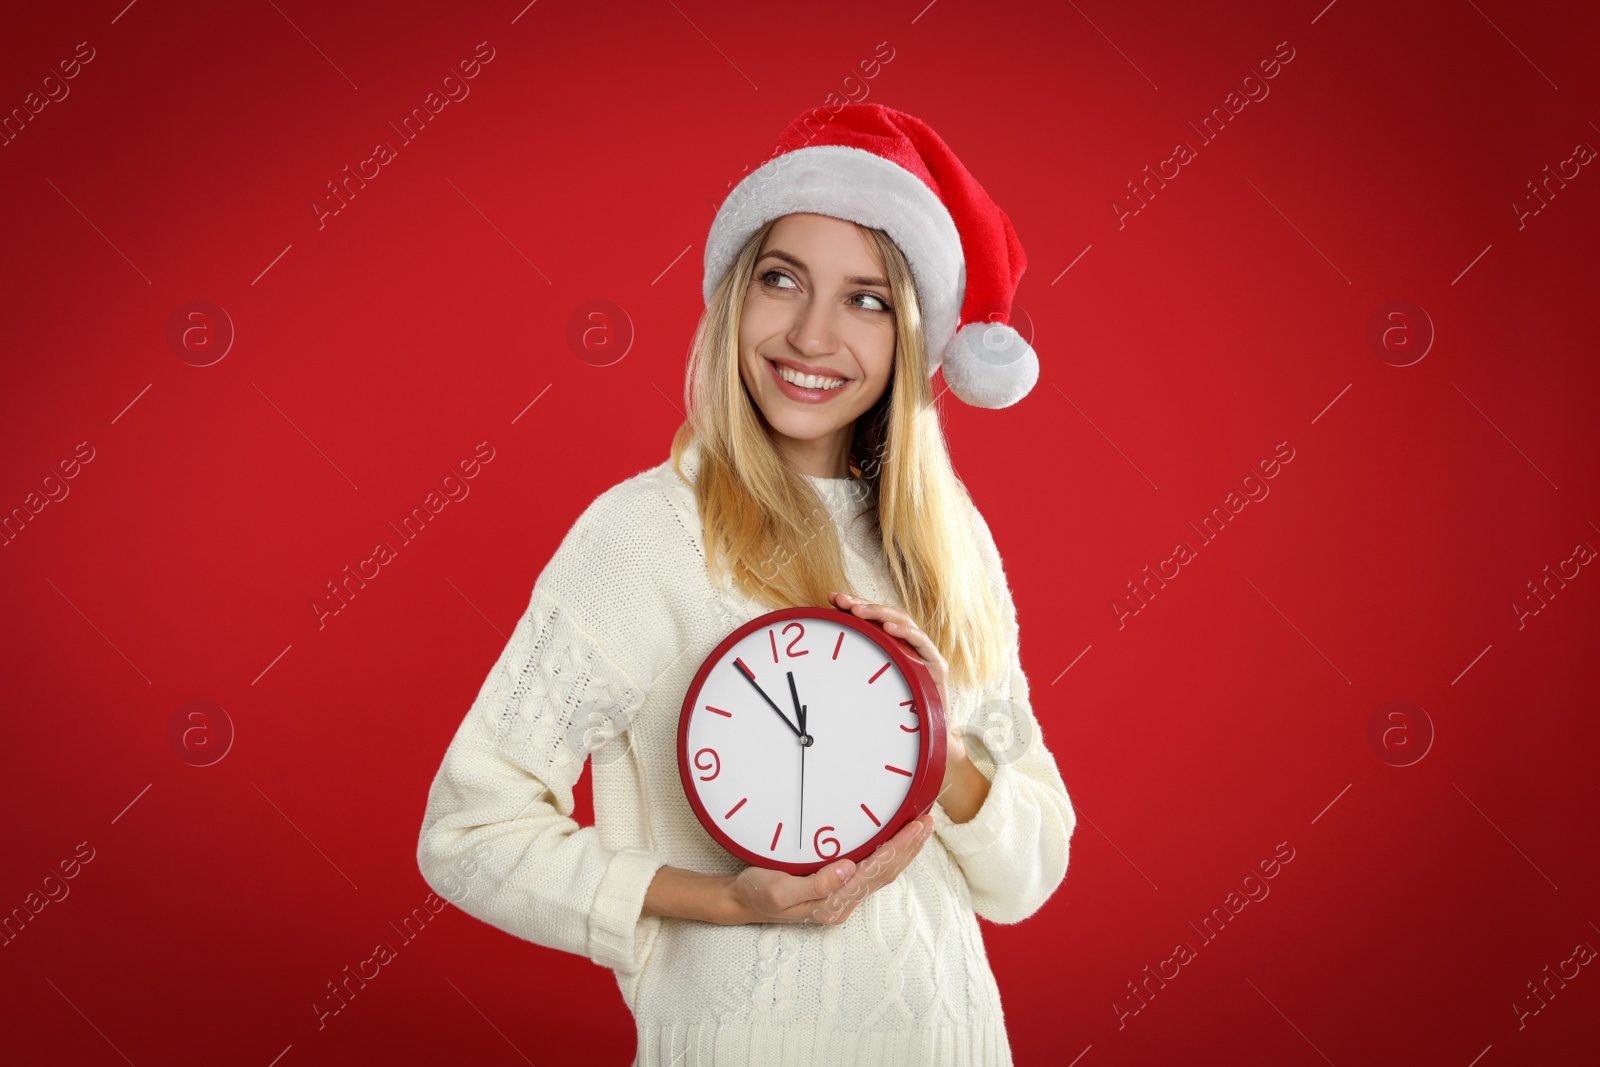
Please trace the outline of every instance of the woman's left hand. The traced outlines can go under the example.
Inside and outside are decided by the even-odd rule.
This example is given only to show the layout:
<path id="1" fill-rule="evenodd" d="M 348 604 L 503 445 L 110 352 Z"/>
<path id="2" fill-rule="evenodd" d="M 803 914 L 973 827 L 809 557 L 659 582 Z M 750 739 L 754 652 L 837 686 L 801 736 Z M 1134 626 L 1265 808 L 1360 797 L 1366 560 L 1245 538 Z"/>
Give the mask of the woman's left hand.
<path id="1" fill-rule="evenodd" d="M 975 814 L 987 793 L 988 781 L 968 758 L 963 736 L 954 729 L 953 710 L 949 699 L 947 662 L 929 637 L 904 611 L 839 592 L 829 593 L 830 601 L 837 608 L 850 611 L 859 618 L 877 620 L 888 633 L 904 641 L 914 649 L 934 680 L 946 719 L 946 764 L 943 783 L 938 801 L 955 822 L 965 822 Z"/>

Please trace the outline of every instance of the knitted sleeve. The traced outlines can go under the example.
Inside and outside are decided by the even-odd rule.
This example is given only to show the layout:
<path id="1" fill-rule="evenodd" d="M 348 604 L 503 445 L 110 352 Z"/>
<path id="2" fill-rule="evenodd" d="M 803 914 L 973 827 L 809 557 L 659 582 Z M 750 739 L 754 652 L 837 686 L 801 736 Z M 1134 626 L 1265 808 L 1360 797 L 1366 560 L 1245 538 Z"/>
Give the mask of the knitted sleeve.
<path id="1" fill-rule="evenodd" d="M 630 576 L 615 558 L 619 537 L 598 525 L 617 518 L 617 509 L 591 506 L 574 526 L 536 582 L 528 606 L 449 745 L 430 790 L 418 844 L 418 864 L 429 886 L 468 914 L 536 944 L 584 956 L 621 973 L 637 972 L 660 919 L 640 917 L 646 890 L 667 856 L 641 848 L 608 848 L 596 827 L 581 827 L 573 818 L 573 786 L 594 743 L 593 729 L 613 730 L 625 725 L 644 701 L 644 690 L 614 661 L 605 644 L 569 606 L 569 597 L 589 603 L 582 581 L 626 582 Z"/>
<path id="2" fill-rule="evenodd" d="M 1007 649 L 1006 666 L 997 679 L 978 693 L 965 736 L 970 758 L 991 781 L 987 797 L 975 816 L 965 823 L 953 823 L 940 805 L 934 805 L 935 831 L 966 877 L 975 913 L 995 923 L 1017 923 L 1036 912 L 1064 880 L 1076 817 L 1055 760 L 1046 746 L 1031 704 L 1028 679 L 1021 669 L 1016 608 L 993 537 L 985 520 L 973 509 L 976 536 L 985 567 L 1000 602 Z"/>

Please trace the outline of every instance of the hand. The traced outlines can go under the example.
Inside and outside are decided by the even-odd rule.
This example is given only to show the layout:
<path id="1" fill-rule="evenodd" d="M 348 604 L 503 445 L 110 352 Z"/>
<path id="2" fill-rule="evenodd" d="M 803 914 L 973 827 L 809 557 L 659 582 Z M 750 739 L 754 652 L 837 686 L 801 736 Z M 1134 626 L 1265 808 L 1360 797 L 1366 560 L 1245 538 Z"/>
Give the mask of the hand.
<path id="1" fill-rule="evenodd" d="M 914 657 L 927 668 L 935 683 L 943 708 L 948 712 L 951 707 L 947 686 L 947 662 L 931 640 L 905 612 L 888 606 L 869 602 L 843 593 L 829 593 L 830 601 L 835 607 L 848 611 L 860 618 L 878 620 L 885 631 L 907 643 L 920 655 Z"/>
<path id="2" fill-rule="evenodd" d="M 903 611 L 838 592 L 829 593 L 830 603 L 843 610 L 848 610 L 858 617 L 879 620 L 885 631 L 911 645 L 919 654 L 916 658 L 927 668 L 935 683 L 946 718 L 946 761 L 941 789 L 937 799 L 954 822 L 967 822 L 974 816 L 987 796 L 989 782 L 971 761 L 966 750 L 964 735 L 955 728 L 952 706 L 948 695 L 947 662 L 927 634 Z"/>
<path id="3" fill-rule="evenodd" d="M 758 867 L 748 867 L 733 879 L 732 887 L 737 918 L 730 925 L 761 922 L 842 924 L 871 893 L 893 881 L 913 861 L 932 832 L 933 817 L 930 813 L 911 821 L 858 865 L 846 860 L 835 861 L 812 875 L 803 877 Z"/>

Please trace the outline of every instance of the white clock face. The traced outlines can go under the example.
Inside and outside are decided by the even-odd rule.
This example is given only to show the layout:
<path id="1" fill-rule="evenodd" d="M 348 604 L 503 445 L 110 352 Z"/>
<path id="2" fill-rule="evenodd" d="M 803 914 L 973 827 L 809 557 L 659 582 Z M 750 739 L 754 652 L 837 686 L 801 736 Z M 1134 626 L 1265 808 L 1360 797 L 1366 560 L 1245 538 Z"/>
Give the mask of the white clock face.
<path id="1" fill-rule="evenodd" d="M 690 770 L 688 782 L 710 821 L 747 852 L 765 862 L 813 865 L 851 852 L 879 834 L 906 801 L 923 751 L 924 733 L 907 679 L 880 645 L 848 625 L 817 618 L 793 618 L 761 627 L 727 648 L 706 673 L 690 713 L 683 751 Z"/>

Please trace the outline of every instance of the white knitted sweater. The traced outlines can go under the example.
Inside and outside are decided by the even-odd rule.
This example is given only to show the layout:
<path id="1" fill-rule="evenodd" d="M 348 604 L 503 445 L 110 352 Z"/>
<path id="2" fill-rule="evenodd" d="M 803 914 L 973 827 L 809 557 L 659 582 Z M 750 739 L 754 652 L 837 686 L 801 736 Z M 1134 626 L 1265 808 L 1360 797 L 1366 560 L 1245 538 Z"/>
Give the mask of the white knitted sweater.
<path id="1" fill-rule="evenodd" d="M 999 1065 L 1012 1063 L 1000 1000 L 976 917 L 1013 924 L 1035 913 L 1065 877 L 1075 816 L 1061 777 L 1030 710 L 1027 680 L 1019 666 L 1015 607 L 988 524 L 971 511 L 989 578 L 1001 594 L 1010 662 L 1000 681 L 981 691 L 951 684 L 951 719 L 965 723 L 986 701 L 1006 699 L 1023 712 L 1027 742 L 996 760 L 971 741 L 968 750 L 992 786 L 976 817 L 957 825 L 935 804 L 935 834 L 897 880 L 869 896 L 842 925 L 755 924 L 736 926 L 640 915 L 647 888 L 660 865 L 729 874 L 744 866 L 707 836 L 684 796 L 675 751 L 681 701 L 703 658 L 736 626 L 771 609 L 709 580 L 693 491 L 667 460 L 604 491 L 577 519 L 534 585 L 529 605 L 450 744 L 429 794 L 417 853 L 426 882 L 463 911 L 528 941 L 588 958 L 613 970 L 637 1028 L 635 1067 L 770 1065 Z M 809 477 L 836 521 L 854 594 L 901 608 L 868 513 L 876 505 L 859 479 Z M 573 785 L 592 750 L 593 827 L 573 821 Z M 691 446 L 683 464 L 691 481 L 697 469 L 698 446 Z M 553 1025 L 561 1008 L 546 1000 Z"/>

